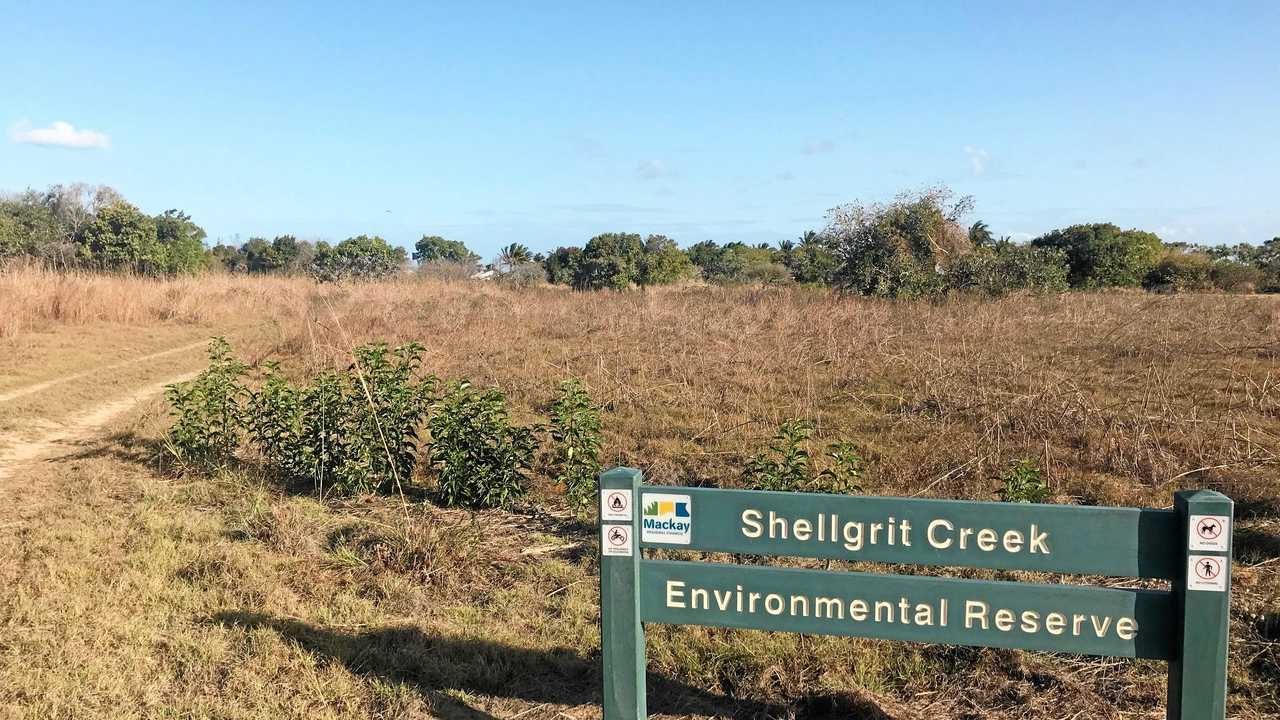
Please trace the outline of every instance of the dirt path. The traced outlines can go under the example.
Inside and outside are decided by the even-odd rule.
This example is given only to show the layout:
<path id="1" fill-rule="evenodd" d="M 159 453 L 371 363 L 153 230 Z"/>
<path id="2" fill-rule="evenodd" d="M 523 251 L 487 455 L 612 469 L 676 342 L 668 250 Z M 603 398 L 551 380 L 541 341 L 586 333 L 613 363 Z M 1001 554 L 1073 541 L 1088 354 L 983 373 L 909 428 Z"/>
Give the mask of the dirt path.
<path id="1" fill-rule="evenodd" d="M 0 481 L 4 480 L 24 464 L 54 454 L 59 450 L 93 438 L 100 428 L 112 420 L 135 407 L 138 403 L 162 393 L 166 385 L 188 380 L 196 376 L 197 370 L 132 390 L 128 395 L 107 401 L 56 426 L 47 426 L 33 439 L 29 433 L 14 432 L 0 435 L 0 460 Z"/>
<path id="2" fill-rule="evenodd" d="M 148 363 L 197 349 L 207 342 L 202 340 L 107 365 L 31 384 L 0 394 L 0 413 L 5 403 L 48 391 L 49 403 L 40 402 L 42 407 L 59 409 L 21 418 L 0 433 L 0 482 L 8 478 L 25 466 L 93 439 L 105 425 L 135 408 L 138 404 L 162 393 L 166 385 L 191 379 L 198 373 L 195 359 L 190 363 L 158 363 L 158 367 L 148 369 Z M 133 371 L 129 383 L 124 389 L 101 381 L 104 373 L 127 368 Z"/>
<path id="3" fill-rule="evenodd" d="M 167 356 L 189 351 L 207 345 L 208 341 L 204 339 L 193 343 L 134 358 L 98 368 L 37 383 L 0 394 L 0 403 L 8 402 L 65 383 L 70 382 L 93 375 Z"/>

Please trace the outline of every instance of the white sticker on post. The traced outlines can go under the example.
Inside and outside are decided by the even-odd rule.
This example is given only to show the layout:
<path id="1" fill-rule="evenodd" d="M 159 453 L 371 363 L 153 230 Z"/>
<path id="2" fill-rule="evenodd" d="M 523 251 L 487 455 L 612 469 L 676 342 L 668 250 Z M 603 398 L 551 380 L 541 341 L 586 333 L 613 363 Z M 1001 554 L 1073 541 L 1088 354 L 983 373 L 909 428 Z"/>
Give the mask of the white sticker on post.
<path id="1" fill-rule="evenodd" d="M 601 539 L 602 555 L 607 556 L 619 556 L 628 557 L 633 555 L 633 539 L 632 528 L 628 525 L 601 525 Z"/>
<path id="2" fill-rule="evenodd" d="M 633 494 L 631 489 L 616 489 L 612 490 L 605 490 L 601 495 L 601 502 L 600 517 L 602 521 L 631 521 L 633 517 Z"/>
<path id="3" fill-rule="evenodd" d="M 1188 556 L 1187 590 L 1223 592 L 1227 590 L 1228 558 L 1219 556 L 1197 555 Z"/>
<path id="4" fill-rule="evenodd" d="M 1190 515 L 1189 550 L 1205 550 L 1226 552 L 1229 547 L 1229 542 L 1231 535 L 1231 516 L 1205 515 Z"/>

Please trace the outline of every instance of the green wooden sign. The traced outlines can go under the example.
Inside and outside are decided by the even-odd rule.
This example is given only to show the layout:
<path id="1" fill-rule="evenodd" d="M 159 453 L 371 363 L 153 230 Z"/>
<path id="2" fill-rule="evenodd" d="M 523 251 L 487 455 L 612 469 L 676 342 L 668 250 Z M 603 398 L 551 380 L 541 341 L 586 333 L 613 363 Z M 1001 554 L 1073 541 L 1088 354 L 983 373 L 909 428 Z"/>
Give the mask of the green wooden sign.
<path id="1" fill-rule="evenodd" d="M 601 612 L 604 676 L 603 716 L 608 720 L 645 718 L 644 622 L 729 627 L 1165 660 L 1169 662 L 1168 718 L 1179 720 L 1222 720 L 1225 711 L 1232 502 L 1221 494 L 1205 491 L 1178 493 L 1173 510 L 1084 507 L 646 486 L 638 469 L 618 468 L 601 474 Z M 1169 580 L 1171 591 L 989 581 L 645 559 L 643 549 L 655 548 L 870 561 L 930 566 L 993 568 Z"/>

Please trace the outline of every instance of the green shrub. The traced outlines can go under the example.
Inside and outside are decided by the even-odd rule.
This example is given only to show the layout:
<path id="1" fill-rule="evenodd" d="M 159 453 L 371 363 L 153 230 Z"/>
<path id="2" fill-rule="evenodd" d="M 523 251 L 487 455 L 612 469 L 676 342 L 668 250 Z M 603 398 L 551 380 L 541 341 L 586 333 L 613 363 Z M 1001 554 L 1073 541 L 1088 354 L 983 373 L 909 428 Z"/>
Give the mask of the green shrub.
<path id="1" fill-rule="evenodd" d="M 831 460 L 832 465 L 818 473 L 810 489 L 820 492 L 843 494 L 861 492 L 862 487 L 859 483 L 865 469 L 865 460 L 856 444 L 848 441 L 839 441 L 829 445 L 824 455 Z"/>
<path id="2" fill-rule="evenodd" d="M 1043 473 L 1037 465 L 1034 460 L 1024 458 L 1014 462 L 1001 478 L 1002 484 L 1000 491 L 1001 499 L 1007 502 L 1024 503 L 1043 503 L 1050 499 L 1051 493 L 1043 478 Z"/>
<path id="3" fill-rule="evenodd" d="M 857 481 L 861 478 L 864 461 L 856 446 L 849 442 L 837 442 L 830 445 L 825 455 L 832 460 L 833 465 L 816 474 L 812 472 L 811 454 L 805 447 L 813 432 L 813 425 L 806 421 L 791 418 L 781 423 L 766 452 L 758 454 L 749 460 L 743 472 L 743 483 L 751 489 L 797 492 L 845 493 L 860 490 Z"/>
<path id="4" fill-rule="evenodd" d="M 432 375 L 418 382 L 414 377 L 424 348 L 418 343 L 410 343 L 391 350 L 384 344 L 365 345 L 352 350 L 356 360 L 347 368 L 345 387 L 347 409 L 339 447 L 343 450 L 341 461 L 335 464 L 334 488 L 345 493 L 361 493 L 382 489 L 389 480 L 401 485 L 410 479 L 416 461 L 418 433 L 429 412 L 437 382 Z"/>
<path id="5" fill-rule="evenodd" d="M 430 460 L 438 475 L 440 499 L 443 505 L 479 508 L 507 506 L 525 494 L 525 473 L 529 470 L 537 443 L 533 428 L 511 426 L 504 396 L 498 389 L 476 390 L 466 380 L 452 384 L 436 404 L 429 425 L 431 436 Z"/>
<path id="6" fill-rule="evenodd" d="M 758 454 L 749 460 L 744 469 L 743 478 L 748 487 L 761 490 L 786 491 L 801 491 L 808 485 L 810 460 L 808 452 L 803 446 L 813 432 L 813 425 L 803 420 L 789 419 L 781 423 L 766 452 Z"/>
<path id="7" fill-rule="evenodd" d="M 265 458 L 281 474 L 290 478 L 308 478 L 312 469 L 305 456 L 304 393 L 291 385 L 281 376 L 278 363 L 268 363 L 264 383 L 259 390 L 250 393 L 246 423 L 249 437 Z"/>
<path id="8" fill-rule="evenodd" d="M 597 492 L 597 475 L 600 470 L 599 462 L 601 421 L 599 411 L 593 404 L 581 381 L 576 379 L 561 382 L 559 395 L 551 407 L 550 434 L 555 445 L 552 450 L 551 473 L 556 481 L 565 487 L 566 497 L 580 515 L 592 504 Z"/>
<path id="9" fill-rule="evenodd" d="M 1070 270 L 1069 281 L 1073 287 L 1134 287 L 1140 285 L 1159 259 L 1163 248 L 1160 238 L 1154 234 L 1134 229 L 1124 230 L 1110 223 L 1096 223 L 1072 226 L 1052 231 L 1033 240 L 1033 247 L 1057 249 L 1065 253 Z"/>
<path id="10" fill-rule="evenodd" d="M 222 467 L 231 461 L 238 446 L 243 425 L 243 404 L 245 389 L 241 381 L 248 368 L 232 356 L 229 344 L 221 336 L 210 340 L 208 354 L 210 366 L 191 381 L 166 386 L 165 395 L 171 407 L 170 415 L 175 418 L 167 437 L 166 447 L 173 456 L 182 463 L 198 464 L 210 467 Z"/>
<path id="11" fill-rule="evenodd" d="M 1265 273 L 1260 269 L 1239 261 L 1227 259 L 1223 259 L 1213 263 L 1210 270 L 1210 279 L 1214 287 L 1225 292 L 1238 293 L 1250 293 L 1260 289 L 1265 283 Z"/>
<path id="12" fill-rule="evenodd" d="M 972 251 L 972 243 L 959 221 L 972 207 L 972 198 L 964 197 L 952 203 L 953 193 L 944 186 L 901 194 L 887 204 L 854 202 L 829 210 L 827 227 L 822 232 L 823 241 L 840 262 L 831 277 L 837 287 L 867 295 L 910 298 L 934 295 L 946 289 L 943 274 L 958 258 Z"/>
<path id="13" fill-rule="evenodd" d="M 1213 261 L 1204 253 L 1190 252 L 1175 248 L 1170 248 L 1163 254 L 1145 278 L 1143 284 L 1147 289 L 1168 292 L 1181 292 L 1207 290 L 1214 286 L 1211 280 Z"/>
<path id="14" fill-rule="evenodd" d="M 329 489 L 342 494 L 360 494 L 402 485 L 411 477 L 417 458 L 419 431 L 426 419 L 437 383 L 432 375 L 420 380 L 415 378 L 422 351 L 420 344 L 413 343 L 390 349 L 383 343 L 354 348 L 355 360 L 343 374 L 321 373 L 305 386 L 293 387 L 280 376 L 277 367 L 271 366 L 262 387 L 251 396 L 248 428 L 253 441 L 271 466 L 289 480 L 312 480 L 322 496 Z"/>
<path id="15" fill-rule="evenodd" d="M 1015 290 L 1031 290 L 1039 292 L 1053 292 L 1068 289 L 1066 257 L 1061 251 L 1024 246 L 1008 245 L 994 249 L 985 248 L 958 259 L 949 271 L 948 278 L 952 290 L 977 291 L 993 296 L 1000 296 Z"/>

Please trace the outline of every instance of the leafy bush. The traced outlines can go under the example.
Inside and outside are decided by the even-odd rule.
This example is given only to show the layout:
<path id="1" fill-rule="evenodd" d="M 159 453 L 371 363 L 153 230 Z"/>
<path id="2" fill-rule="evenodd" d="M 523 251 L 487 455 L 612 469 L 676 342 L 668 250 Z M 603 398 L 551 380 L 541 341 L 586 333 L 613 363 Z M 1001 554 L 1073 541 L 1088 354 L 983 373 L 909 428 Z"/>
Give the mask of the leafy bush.
<path id="1" fill-rule="evenodd" d="M 317 243 L 310 270 L 312 276 L 322 282 L 376 279 L 389 277 L 400 271 L 407 264 L 407 255 L 404 248 L 391 246 L 382 237 L 361 235 L 344 240 L 334 247 L 325 242 Z"/>
<path id="2" fill-rule="evenodd" d="M 1214 262 L 1205 254 L 1194 252 L 1187 252 L 1179 248 L 1170 248 L 1164 252 L 1156 264 L 1144 279 L 1143 284 L 1147 289 L 1169 292 L 1184 292 L 1210 289 L 1213 285 L 1211 277 Z"/>
<path id="3" fill-rule="evenodd" d="M 584 512 L 594 500 L 597 489 L 597 475 L 600 469 L 599 461 L 601 421 L 599 411 L 591 402 L 589 395 L 580 380 L 573 379 L 561 382 L 559 395 L 551 407 L 550 433 L 555 446 L 552 450 L 551 472 L 556 482 L 564 485 L 567 498 L 579 513 Z"/>
<path id="4" fill-rule="evenodd" d="M 1034 460 L 1024 458 L 1014 462 L 1002 477 L 1002 487 L 1000 491 L 1001 498 L 1006 502 L 1025 503 L 1043 503 L 1050 499 L 1051 493 L 1043 478 L 1042 472 L 1037 465 Z"/>
<path id="5" fill-rule="evenodd" d="M 690 247 L 688 253 L 692 263 L 700 270 L 704 279 L 712 283 L 728 285 L 750 283 L 779 284 L 791 281 L 791 274 L 787 266 L 780 262 L 774 250 L 765 245 L 752 247 L 739 242 L 732 242 L 722 246 L 708 239 Z"/>
<path id="6" fill-rule="evenodd" d="M 951 289 L 979 291 L 992 296 L 1000 296 L 1015 290 L 1032 290 L 1042 292 L 1062 291 L 1068 287 L 1067 278 L 1068 272 L 1065 255 L 1058 250 L 1012 245 L 1005 245 L 994 249 L 985 247 L 956 261 L 947 276 Z"/>
<path id="7" fill-rule="evenodd" d="M 334 486 L 341 491 L 355 493 L 376 490 L 389 480 L 404 484 L 411 477 L 416 459 L 419 428 L 427 417 L 436 387 L 436 379 L 432 376 L 416 382 L 414 375 L 420 363 L 423 347 L 417 343 L 410 343 L 391 350 L 384 343 L 358 347 L 353 352 L 355 360 L 347 370 L 346 389 L 349 408 L 348 422 L 343 429 L 342 446 L 346 454 L 336 468 Z"/>
<path id="8" fill-rule="evenodd" d="M 269 463 L 283 476 L 292 480 L 311 480 L 323 496 L 326 487 L 342 494 L 357 494 L 385 489 L 390 484 L 402 485 L 411 477 L 416 461 L 419 430 L 426 418 L 436 385 L 435 378 L 414 379 L 423 347 L 414 342 L 391 350 L 384 344 L 365 345 L 354 349 L 355 360 L 343 374 L 321 373 L 305 386 L 295 387 L 287 383 L 272 365 L 261 388 L 251 396 L 248 426 L 252 439 Z"/>
<path id="9" fill-rule="evenodd" d="M 623 290 L 639 280 L 641 261 L 644 255 L 644 246 L 640 235 L 627 233 L 607 233 L 593 237 L 586 245 L 579 258 L 574 279 L 574 287 L 580 289 L 606 289 Z"/>
<path id="10" fill-rule="evenodd" d="M 555 251 L 547 255 L 543 262 L 543 267 L 546 274 L 547 281 L 553 284 L 566 285 L 571 285 L 575 283 L 575 277 L 578 275 L 583 253 L 582 248 L 572 247 L 558 247 Z"/>
<path id="11" fill-rule="evenodd" d="M 249 437 L 266 459 L 284 476 L 290 478 L 305 478 L 311 476 L 313 468 L 306 455 L 305 435 L 307 427 L 304 421 L 305 408 L 304 393 L 288 383 L 280 373 L 278 363 L 269 363 L 264 383 L 258 391 L 250 393 L 246 423 Z"/>
<path id="12" fill-rule="evenodd" d="M 769 446 L 769 452 L 758 454 L 747 462 L 743 475 L 744 482 L 753 489 L 781 491 L 800 491 L 808 485 L 810 457 L 803 445 L 810 437 L 814 427 L 804 420 L 783 420 Z"/>
<path id="13" fill-rule="evenodd" d="M 797 283 L 824 285 L 830 284 L 840 263 L 825 238 L 814 231 L 808 231 L 800 239 L 799 244 L 784 240 L 780 245 L 780 254 L 783 262 L 793 278 Z"/>
<path id="14" fill-rule="evenodd" d="M 1260 269 L 1238 261 L 1229 259 L 1215 261 L 1210 269 L 1210 279 L 1214 287 L 1226 292 L 1239 293 L 1249 293 L 1261 289 L 1265 282 L 1265 273 Z"/>
<path id="15" fill-rule="evenodd" d="M 1105 287 L 1109 286 L 1132 287 L 1140 285 L 1159 259 L 1163 246 L 1159 237 L 1152 233 L 1136 230 L 1122 230 L 1111 223 L 1095 223 L 1054 230 L 1032 241 L 1033 247 L 1056 249 L 1065 253 L 1070 268 L 1069 281 L 1073 287 Z"/>
<path id="16" fill-rule="evenodd" d="M 696 275 L 696 269 L 686 253 L 680 249 L 674 240 L 662 235 L 650 235 L 646 239 L 637 277 L 638 285 L 649 286 L 670 284 Z"/>
<path id="17" fill-rule="evenodd" d="M 248 368 L 232 356 L 230 345 L 221 337 L 215 337 L 210 342 L 208 353 L 209 367 L 191 381 L 166 386 L 165 395 L 171 406 L 170 414 L 176 419 L 169 431 L 166 445 L 170 453 L 181 462 L 217 467 L 224 466 L 232 460 L 239 443 L 243 420 L 243 402 L 246 388 L 240 383 Z"/>
<path id="18" fill-rule="evenodd" d="M 953 194 L 946 187 L 937 187 L 914 193 L 903 193 L 888 204 L 865 204 L 857 202 L 834 208 L 828 213 L 828 224 L 821 235 L 840 263 L 831 277 L 838 287 L 868 295 L 902 297 L 916 297 L 934 294 L 945 288 L 939 273 L 973 249 L 968 233 L 958 222 L 972 207 L 972 198 L 964 197 L 952 203 Z"/>
<path id="19" fill-rule="evenodd" d="M 463 242 L 455 240 L 448 240 L 439 236 L 424 236 L 416 242 L 412 259 L 421 264 L 440 262 L 459 263 L 473 268 L 481 258 L 470 250 Z"/>
<path id="20" fill-rule="evenodd" d="M 481 508 L 506 506 L 525 494 L 525 474 L 530 468 L 537 443 L 533 428 L 511 426 L 504 396 L 499 389 L 475 390 L 467 380 L 453 384 L 436 403 L 429 425 L 431 436 L 430 461 L 438 472 L 439 496 L 444 505 Z"/>
<path id="21" fill-rule="evenodd" d="M 824 455 L 831 460 L 832 466 L 823 470 L 817 475 L 811 488 L 818 492 L 837 493 L 846 493 L 861 492 L 862 486 L 857 482 L 862 478 L 865 466 L 865 460 L 856 444 L 848 441 L 839 441 L 829 445 Z"/>
<path id="22" fill-rule="evenodd" d="M 854 443 L 839 442 L 829 445 L 826 456 L 833 460 L 833 466 L 816 474 L 812 474 L 810 453 L 805 447 L 813 432 L 813 425 L 806 421 L 791 418 L 781 423 L 766 452 L 758 454 L 748 461 L 743 473 L 743 482 L 752 489 L 779 491 L 807 491 L 829 493 L 844 493 L 858 490 L 857 480 L 861 477 L 864 462 Z"/>

